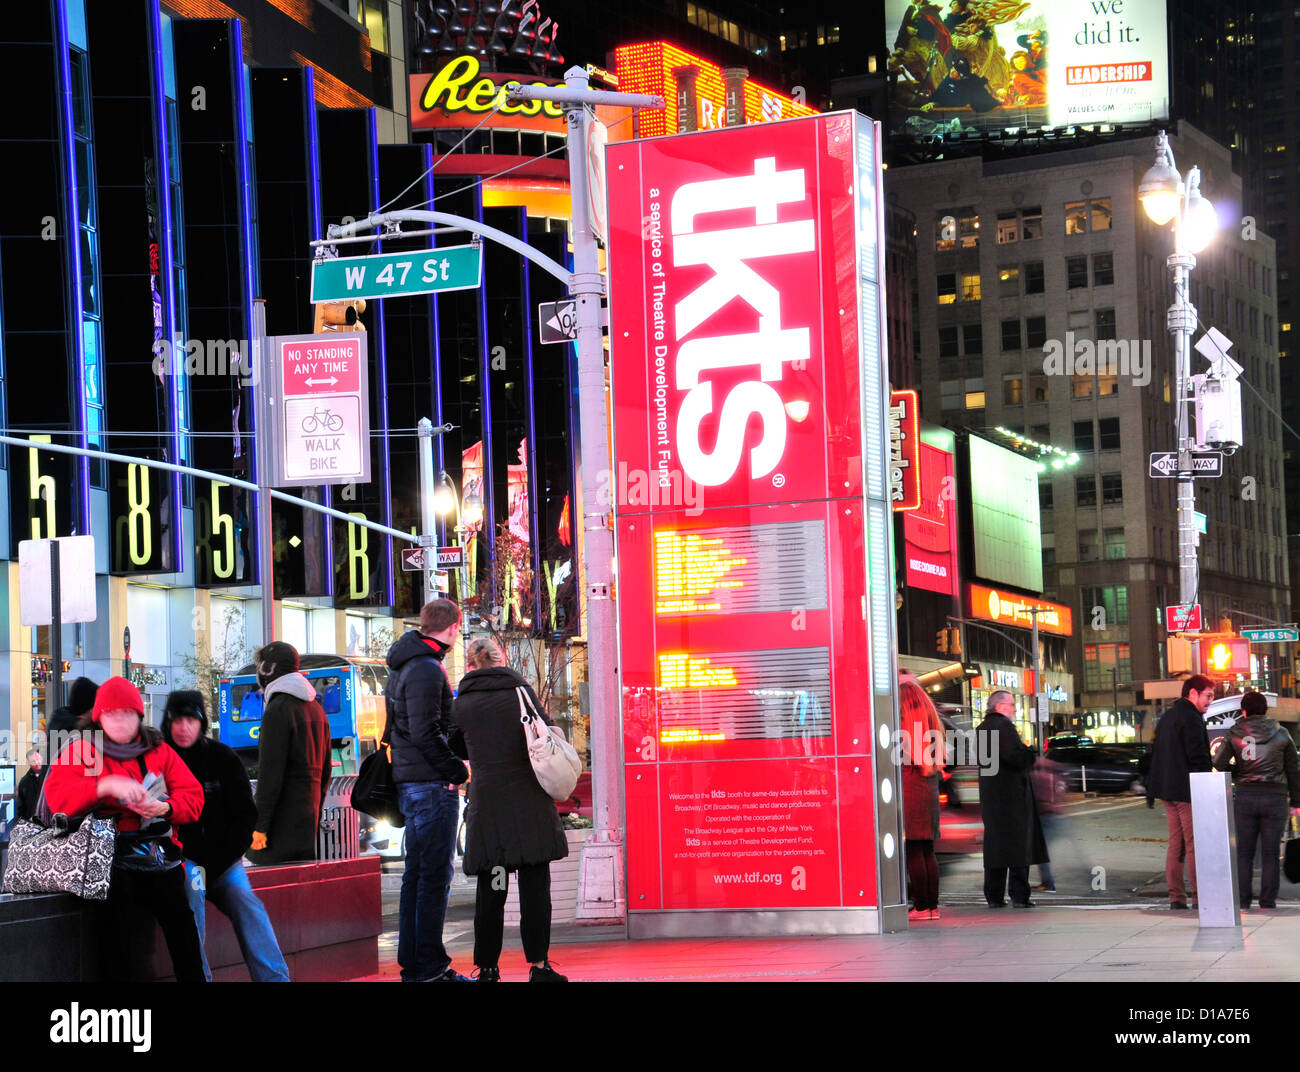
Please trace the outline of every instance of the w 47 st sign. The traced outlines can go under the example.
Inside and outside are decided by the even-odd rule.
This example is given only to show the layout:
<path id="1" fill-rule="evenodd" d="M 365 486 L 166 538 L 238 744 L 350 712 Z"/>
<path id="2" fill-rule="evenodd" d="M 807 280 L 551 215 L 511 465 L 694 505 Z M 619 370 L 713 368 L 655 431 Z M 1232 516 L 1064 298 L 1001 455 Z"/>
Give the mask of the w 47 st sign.
<path id="1" fill-rule="evenodd" d="M 322 260 L 312 264 L 311 299 L 312 303 L 341 301 L 361 298 L 375 299 L 479 288 L 482 276 L 482 246 L 473 244 L 420 251 Z"/>

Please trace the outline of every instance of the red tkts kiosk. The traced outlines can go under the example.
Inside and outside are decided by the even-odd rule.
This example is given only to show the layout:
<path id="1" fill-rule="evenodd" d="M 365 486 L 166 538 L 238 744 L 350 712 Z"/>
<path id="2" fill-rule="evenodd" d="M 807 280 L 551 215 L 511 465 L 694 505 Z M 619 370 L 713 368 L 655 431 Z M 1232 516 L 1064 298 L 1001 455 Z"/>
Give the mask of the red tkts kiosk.
<path id="1" fill-rule="evenodd" d="M 856 112 L 614 144 L 609 147 L 612 404 L 618 487 L 616 538 L 626 818 L 628 920 L 630 936 L 881 932 L 906 926 L 899 775 L 893 757 L 897 680 L 883 289 L 883 245 L 878 126 Z"/>

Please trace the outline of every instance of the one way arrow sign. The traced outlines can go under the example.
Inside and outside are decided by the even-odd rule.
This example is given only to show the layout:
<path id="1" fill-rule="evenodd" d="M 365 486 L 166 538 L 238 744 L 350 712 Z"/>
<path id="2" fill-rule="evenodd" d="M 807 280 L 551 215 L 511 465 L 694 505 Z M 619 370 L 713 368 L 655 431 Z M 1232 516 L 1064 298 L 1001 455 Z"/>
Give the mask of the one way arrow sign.
<path id="1" fill-rule="evenodd" d="M 1224 453 L 1218 451 L 1197 451 L 1191 453 L 1193 468 L 1192 474 L 1180 474 L 1178 467 L 1178 452 L 1174 451 L 1153 452 L 1149 456 L 1149 477 L 1154 478 L 1222 477 Z"/>

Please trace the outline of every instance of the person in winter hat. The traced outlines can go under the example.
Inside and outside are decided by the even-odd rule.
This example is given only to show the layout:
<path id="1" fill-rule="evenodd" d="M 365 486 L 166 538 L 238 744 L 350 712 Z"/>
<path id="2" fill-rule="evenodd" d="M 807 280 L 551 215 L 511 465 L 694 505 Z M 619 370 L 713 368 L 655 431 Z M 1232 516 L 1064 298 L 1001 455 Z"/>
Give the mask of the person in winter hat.
<path id="1" fill-rule="evenodd" d="M 264 703 L 259 742 L 256 803 L 257 815 L 248 858 L 256 865 L 315 858 L 321 804 L 332 774 L 329 722 L 310 682 L 299 672 L 299 654 L 293 646 L 277 640 L 260 648 L 254 658 Z"/>
<path id="2" fill-rule="evenodd" d="M 1265 695 L 1251 690 L 1241 698 L 1241 716 L 1228 733 L 1213 763 L 1215 770 L 1233 772 L 1233 799 L 1237 840 L 1238 876 L 1241 908 L 1251 908 L 1253 865 L 1257 844 L 1262 844 L 1262 870 L 1259 901 L 1260 909 L 1275 909 L 1280 884 L 1279 869 L 1279 847 L 1288 816 L 1287 802 L 1289 796 L 1291 816 L 1300 814 L 1300 758 L 1288 733 L 1267 714 L 1268 704 Z"/>
<path id="3" fill-rule="evenodd" d="M 179 832 L 184 848 L 187 894 L 201 940 L 205 938 L 206 904 L 212 902 L 230 919 L 253 982 L 289 982 L 288 969 L 264 906 L 251 887 L 241 857 L 250 846 L 257 813 L 250 782 L 241 760 L 229 747 L 207 736 L 208 720 L 203 694 L 195 690 L 176 690 L 167 697 L 162 730 L 165 737 L 198 780 L 204 789 L 204 806 L 198 821 L 181 827 Z M 205 950 L 203 958 L 205 977 L 212 980 Z"/>
<path id="4" fill-rule="evenodd" d="M 133 944 L 135 911 L 142 908 L 154 916 L 162 929 L 177 981 L 205 982 L 199 936 L 186 896 L 180 846 L 173 828 L 197 821 L 203 808 L 203 790 L 182 760 L 154 728 L 144 724 L 142 696 L 126 678 L 111 677 L 97 690 L 91 712 L 78 723 L 79 734 L 49 763 L 40 810 L 44 822 L 61 813 L 75 821 L 91 813 L 114 818 L 119 836 L 109 895 L 100 919 L 101 971 L 111 981 L 144 977 L 148 965 L 140 963 L 150 950 Z M 150 866 L 143 870 L 132 848 L 157 849 L 146 854 Z M 161 781 L 162 796 L 147 788 Z"/>

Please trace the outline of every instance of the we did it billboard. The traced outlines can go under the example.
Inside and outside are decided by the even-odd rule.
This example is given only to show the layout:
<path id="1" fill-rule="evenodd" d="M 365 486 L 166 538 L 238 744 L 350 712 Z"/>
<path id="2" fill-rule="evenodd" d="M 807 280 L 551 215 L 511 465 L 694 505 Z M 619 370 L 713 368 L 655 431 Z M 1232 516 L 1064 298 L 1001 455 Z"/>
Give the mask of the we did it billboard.
<path id="1" fill-rule="evenodd" d="M 896 677 L 888 393 L 883 337 L 883 242 L 878 125 L 854 112 L 621 143 L 609 146 L 611 374 L 615 459 L 657 490 L 615 508 L 630 934 L 877 933 L 904 916 L 898 776 L 891 757 Z"/>

